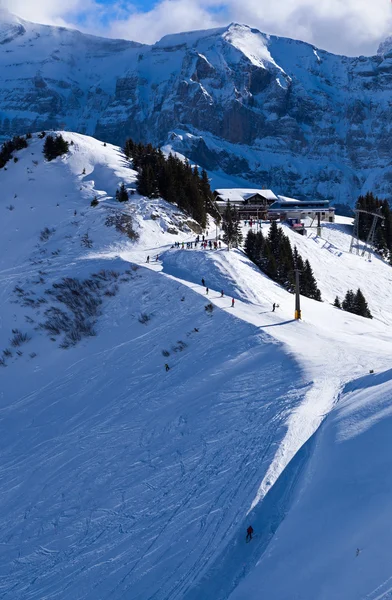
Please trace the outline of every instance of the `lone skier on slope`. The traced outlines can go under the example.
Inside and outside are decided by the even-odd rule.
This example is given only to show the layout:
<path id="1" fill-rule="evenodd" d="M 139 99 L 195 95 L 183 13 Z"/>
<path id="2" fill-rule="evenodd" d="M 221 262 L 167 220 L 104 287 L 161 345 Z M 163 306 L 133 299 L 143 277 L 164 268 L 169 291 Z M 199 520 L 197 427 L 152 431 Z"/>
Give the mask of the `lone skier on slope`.
<path id="1" fill-rule="evenodd" d="M 275 312 L 276 304 L 277 303 L 273 303 L 272 313 L 273 312 Z"/>
<path id="2" fill-rule="evenodd" d="M 165 367 L 166 372 L 167 372 L 171 369 L 170 368 L 169 366 L 166 362 Z"/>
<path id="3" fill-rule="evenodd" d="M 251 525 L 247 528 L 247 533 L 246 540 L 247 542 L 251 540 L 252 540 L 252 535 L 254 530 L 253 529 Z"/>
<path id="4" fill-rule="evenodd" d="M 231 307 L 234 307 L 235 303 L 235 301 L 233 297 L 232 300 Z"/>

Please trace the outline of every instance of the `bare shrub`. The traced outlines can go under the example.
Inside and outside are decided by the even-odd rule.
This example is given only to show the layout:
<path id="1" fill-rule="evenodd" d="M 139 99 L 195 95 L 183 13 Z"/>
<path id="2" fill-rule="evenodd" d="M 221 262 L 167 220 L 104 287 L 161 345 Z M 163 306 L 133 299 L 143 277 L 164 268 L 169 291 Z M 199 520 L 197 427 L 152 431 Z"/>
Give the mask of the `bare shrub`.
<path id="1" fill-rule="evenodd" d="M 110 297 L 115 297 L 119 290 L 119 286 L 117 285 L 115 285 L 110 288 L 108 288 L 105 292 L 105 296 Z"/>
<path id="2" fill-rule="evenodd" d="M 81 241 L 81 245 L 84 247 L 88 248 L 92 248 L 93 244 L 93 242 L 89 236 L 88 232 L 87 232 L 82 236 Z"/>
<path id="3" fill-rule="evenodd" d="M 5 359 L 0 357 L 0 367 L 5 367 L 7 366 L 5 360 Z"/>
<path id="4" fill-rule="evenodd" d="M 46 330 L 49 336 L 55 341 L 54 336 L 64 335 L 60 347 L 66 349 L 75 345 L 84 338 L 97 335 L 94 327 L 97 319 L 100 314 L 103 296 L 114 296 L 119 290 L 118 282 L 121 274 L 116 271 L 103 269 L 97 273 L 92 274 L 89 279 L 81 280 L 74 278 L 64 278 L 45 291 L 47 296 L 58 302 L 61 306 L 52 306 L 44 312 L 45 321 L 40 324 L 40 328 Z"/>
<path id="5" fill-rule="evenodd" d="M 20 297 L 24 295 L 25 293 L 25 292 L 21 287 L 17 285 L 14 289 L 13 292 L 16 294 Z"/>
<path id="6" fill-rule="evenodd" d="M 180 352 L 184 350 L 187 346 L 188 345 L 184 342 L 180 340 L 181 341 L 177 341 L 176 345 L 172 347 L 173 352 Z"/>
<path id="7" fill-rule="evenodd" d="M 41 323 L 41 328 L 45 329 L 51 335 L 59 335 L 62 331 L 67 331 L 71 326 L 72 321 L 69 315 L 57 307 L 52 307 L 45 312 L 46 321 L 42 325 Z"/>
<path id="8" fill-rule="evenodd" d="M 120 233 L 127 235 L 128 238 L 132 240 L 136 240 L 140 237 L 133 228 L 133 221 L 131 215 L 124 213 L 118 212 L 116 211 L 107 216 L 105 221 L 105 225 L 109 227 L 114 226 L 116 230 Z"/>
<path id="9" fill-rule="evenodd" d="M 15 208 L 15 206 L 11 204 L 10 205 L 6 207 L 9 211 L 13 211 Z"/>
<path id="10" fill-rule="evenodd" d="M 211 314 L 213 311 L 214 307 L 212 303 L 210 303 L 205 306 L 205 308 L 206 312 Z"/>
<path id="11" fill-rule="evenodd" d="M 47 227 L 46 227 L 41 231 L 40 236 L 40 240 L 41 242 L 45 242 L 48 241 L 51 236 L 55 233 L 55 229 L 54 228 L 50 229 Z"/>
<path id="12" fill-rule="evenodd" d="M 162 354 L 164 357 L 168 357 L 170 356 L 170 352 L 167 350 L 162 350 Z"/>
<path id="13" fill-rule="evenodd" d="M 31 338 L 28 334 L 24 333 L 17 329 L 13 329 L 12 332 L 14 335 L 10 342 L 13 347 L 18 347 L 27 342 L 32 339 Z"/>
<path id="14" fill-rule="evenodd" d="M 151 316 L 146 313 L 141 313 L 138 319 L 138 321 L 142 324 L 147 324 L 147 322 L 151 320 Z"/>
<path id="15" fill-rule="evenodd" d="M 68 348 L 75 345 L 84 338 L 97 335 L 94 329 L 95 321 L 100 312 L 102 287 L 102 273 L 96 274 L 91 279 L 81 280 L 74 278 L 63 278 L 60 283 L 55 283 L 46 293 L 60 303 L 64 305 L 65 309 L 54 306 L 45 311 L 46 321 L 40 325 L 50 336 L 65 334 L 60 348 Z"/>
<path id="16" fill-rule="evenodd" d="M 31 359 L 34 359 L 37 355 L 34 351 L 33 353 L 29 353 L 31 354 L 29 355 Z"/>
<path id="17" fill-rule="evenodd" d="M 11 358 L 12 356 L 12 351 L 8 348 L 3 351 L 3 356 L 6 358 Z"/>

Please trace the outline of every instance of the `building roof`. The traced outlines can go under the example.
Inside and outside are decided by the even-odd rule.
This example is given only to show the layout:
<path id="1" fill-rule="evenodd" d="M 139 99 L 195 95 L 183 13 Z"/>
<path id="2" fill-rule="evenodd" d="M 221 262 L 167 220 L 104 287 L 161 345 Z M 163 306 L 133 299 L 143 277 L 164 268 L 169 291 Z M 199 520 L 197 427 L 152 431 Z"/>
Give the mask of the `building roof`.
<path id="1" fill-rule="evenodd" d="M 225 189 L 216 189 L 215 192 L 221 199 L 225 201 L 229 200 L 231 202 L 237 202 L 241 203 L 255 195 L 258 194 L 267 200 L 278 200 L 277 196 L 270 190 L 263 189 L 237 188 L 227 188 Z"/>
<path id="2" fill-rule="evenodd" d="M 312 210 L 312 208 L 316 210 L 331 210 L 329 206 L 329 200 L 300 200 L 282 196 L 279 196 L 277 201 L 272 204 L 269 208 L 270 211 L 290 210 L 291 207 L 294 210 Z"/>

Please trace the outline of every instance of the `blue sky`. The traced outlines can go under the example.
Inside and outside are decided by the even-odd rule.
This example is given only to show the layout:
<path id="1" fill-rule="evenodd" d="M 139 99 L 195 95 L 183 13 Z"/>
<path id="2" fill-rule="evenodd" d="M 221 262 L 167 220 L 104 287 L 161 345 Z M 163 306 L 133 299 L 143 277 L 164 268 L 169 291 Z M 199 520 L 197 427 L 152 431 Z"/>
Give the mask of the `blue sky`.
<path id="1" fill-rule="evenodd" d="M 375 53 L 379 43 L 392 33 L 392 6 L 390 0 L 0 0 L 0 5 L 5 6 L 20 17 L 37 22 L 74 27 L 93 34 L 124 38 L 152 44 L 166 34 L 197 29 L 205 29 L 225 25 L 234 22 L 244 23 L 257 28 L 263 32 L 300 39 L 337 53 L 353 55 Z"/>

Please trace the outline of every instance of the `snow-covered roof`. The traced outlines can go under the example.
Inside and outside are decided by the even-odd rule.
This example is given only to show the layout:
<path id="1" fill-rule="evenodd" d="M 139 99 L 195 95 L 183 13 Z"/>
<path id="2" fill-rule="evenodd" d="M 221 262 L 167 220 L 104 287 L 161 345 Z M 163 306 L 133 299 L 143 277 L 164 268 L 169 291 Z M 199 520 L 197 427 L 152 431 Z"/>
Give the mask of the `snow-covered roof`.
<path id="1" fill-rule="evenodd" d="M 226 201 L 230 199 L 230 202 L 242 202 L 248 199 L 257 194 L 258 194 L 267 200 L 276 200 L 279 198 L 270 190 L 265 189 L 237 188 L 227 188 L 225 189 L 216 189 L 215 192 L 220 198 Z"/>
<path id="2" fill-rule="evenodd" d="M 299 203 L 308 204 L 306 205 L 311 204 L 317 203 L 318 204 L 322 203 L 329 204 L 328 200 L 301 200 L 283 196 L 279 195 L 278 194 L 278 198 L 280 205 L 285 204 L 301 204 Z"/>
<path id="3" fill-rule="evenodd" d="M 284 196 L 280 195 L 278 195 L 278 199 L 282 202 L 287 203 L 296 203 L 300 202 L 300 200 Z"/>

